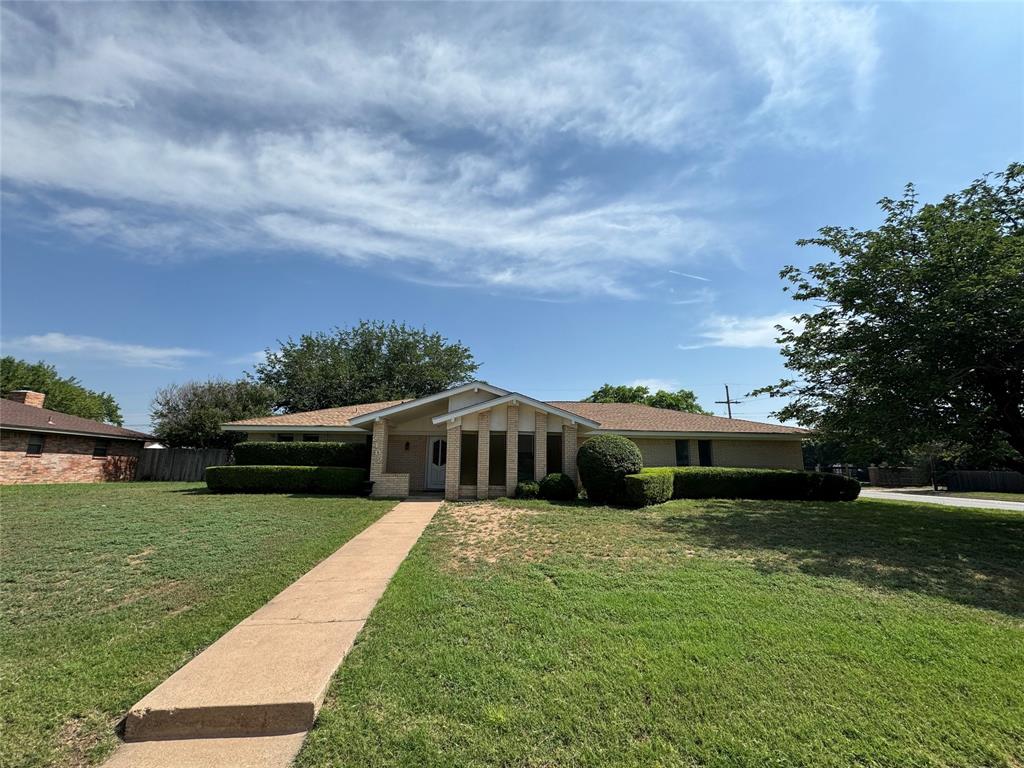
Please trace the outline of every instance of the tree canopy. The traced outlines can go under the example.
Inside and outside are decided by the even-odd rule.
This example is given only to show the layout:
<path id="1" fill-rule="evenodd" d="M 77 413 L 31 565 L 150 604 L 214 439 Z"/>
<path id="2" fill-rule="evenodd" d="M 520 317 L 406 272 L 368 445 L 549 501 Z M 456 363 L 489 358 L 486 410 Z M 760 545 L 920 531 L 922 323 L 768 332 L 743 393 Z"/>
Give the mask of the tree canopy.
<path id="1" fill-rule="evenodd" d="M 817 236 L 797 242 L 831 249 L 838 260 L 813 265 L 805 270 L 789 265 L 781 273 L 796 300 L 815 307 L 795 317 L 797 328 L 778 328 L 787 367 L 799 376 L 757 391 L 792 398 L 776 415 L 817 429 L 822 436 L 845 444 L 862 460 L 898 460 L 922 446 L 994 456 L 1005 455 L 1007 464 L 1024 467 L 1024 165 L 1013 163 L 1004 172 L 979 178 L 967 188 L 933 204 L 919 205 L 913 184 L 900 199 L 883 198 L 879 204 L 886 218 L 876 230 L 824 227 Z"/>
<path id="2" fill-rule="evenodd" d="M 244 436 L 240 433 L 225 433 L 220 430 L 220 425 L 229 421 L 267 416 L 272 413 L 275 397 L 273 391 L 261 384 L 244 380 L 240 381 L 210 380 L 173 384 L 158 390 L 151 405 L 152 433 L 162 442 L 171 447 L 212 448 L 230 448 Z"/>
<path id="3" fill-rule="evenodd" d="M 471 380 L 478 367 L 469 348 L 459 342 L 450 342 L 439 333 L 409 327 L 404 324 L 362 321 L 353 327 L 302 335 L 298 340 L 289 339 L 281 343 L 278 351 L 267 349 L 265 361 L 256 365 L 250 379 L 273 389 L 277 394 L 276 406 L 288 413 L 379 401 L 420 397 Z"/>
<path id="4" fill-rule="evenodd" d="M 118 403 L 111 394 L 87 389 L 74 376 L 62 377 L 53 365 L 42 361 L 31 363 L 6 355 L 0 361 L 0 395 L 6 397 L 12 390 L 27 389 L 46 394 L 44 407 L 55 411 L 120 426 L 124 423 Z"/>
<path id="5" fill-rule="evenodd" d="M 695 393 L 690 390 L 682 389 L 675 392 L 660 390 L 652 394 L 647 386 L 636 386 L 604 384 L 585 398 L 583 402 L 604 403 L 635 403 L 660 408 L 692 413 L 711 415 L 709 411 L 702 408 L 697 402 Z"/>

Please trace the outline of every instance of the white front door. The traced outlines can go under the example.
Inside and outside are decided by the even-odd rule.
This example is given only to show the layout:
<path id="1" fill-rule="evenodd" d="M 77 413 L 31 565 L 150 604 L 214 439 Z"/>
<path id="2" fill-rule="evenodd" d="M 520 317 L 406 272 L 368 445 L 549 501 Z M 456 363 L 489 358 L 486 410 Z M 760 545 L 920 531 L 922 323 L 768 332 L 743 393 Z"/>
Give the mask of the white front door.
<path id="1" fill-rule="evenodd" d="M 427 489 L 444 489 L 445 485 L 447 450 L 447 443 L 444 437 L 435 437 L 430 440 L 428 447 L 426 485 Z"/>

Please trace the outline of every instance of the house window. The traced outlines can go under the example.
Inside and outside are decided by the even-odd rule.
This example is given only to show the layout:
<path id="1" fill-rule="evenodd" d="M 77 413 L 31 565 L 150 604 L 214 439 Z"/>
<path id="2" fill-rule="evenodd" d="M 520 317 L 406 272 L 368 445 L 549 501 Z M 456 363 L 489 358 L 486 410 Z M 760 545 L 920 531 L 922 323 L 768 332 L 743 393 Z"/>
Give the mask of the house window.
<path id="1" fill-rule="evenodd" d="M 689 440 L 675 440 L 675 456 L 676 466 L 687 466 L 690 464 L 689 451 Z"/>
<path id="2" fill-rule="evenodd" d="M 490 437 L 488 479 L 489 485 L 496 486 L 504 486 L 506 482 L 506 434 L 502 432 L 491 432 Z"/>
<path id="3" fill-rule="evenodd" d="M 477 432 L 463 431 L 461 437 L 460 466 L 460 485 L 476 485 L 477 481 L 478 437 Z"/>
<path id="4" fill-rule="evenodd" d="M 276 438 L 277 442 L 294 442 L 294 435 L 289 434 L 277 433 Z"/>
<path id="5" fill-rule="evenodd" d="M 319 434 L 302 434 L 302 442 L 319 442 L 320 438 Z"/>
<path id="6" fill-rule="evenodd" d="M 41 455 L 43 453 L 44 443 L 44 435 L 35 433 L 29 435 L 27 444 L 26 455 L 35 456 Z"/>
<path id="7" fill-rule="evenodd" d="M 93 458 L 104 458 L 108 456 L 111 440 L 99 438 L 95 441 L 93 453 Z"/>
<path id="8" fill-rule="evenodd" d="M 546 438 L 547 454 L 547 466 L 545 474 L 556 473 L 560 473 L 563 471 L 562 464 L 562 434 L 558 433 L 548 433 Z"/>
<path id="9" fill-rule="evenodd" d="M 712 440 L 698 440 L 698 448 L 699 466 L 712 466 Z"/>
<path id="10" fill-rule="evenodd" d="M 529 481 L 534 479 L 534 433 L 520 433 L 518 438 L 517 473 L 517 481 Z"/>

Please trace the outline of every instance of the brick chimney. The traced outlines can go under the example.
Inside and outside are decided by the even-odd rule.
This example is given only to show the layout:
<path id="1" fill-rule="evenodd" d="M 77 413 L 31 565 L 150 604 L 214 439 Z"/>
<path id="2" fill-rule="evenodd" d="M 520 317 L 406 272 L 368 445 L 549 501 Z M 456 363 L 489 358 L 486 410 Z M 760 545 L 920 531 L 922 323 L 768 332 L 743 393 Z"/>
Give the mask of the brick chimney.
<path id="1" fill-rule="evenodd" d="M 45 401 L 46 394 L 25 389 L 13 390 L 7 395 L 7 399 L 33 407 L 42 408 Z"/>

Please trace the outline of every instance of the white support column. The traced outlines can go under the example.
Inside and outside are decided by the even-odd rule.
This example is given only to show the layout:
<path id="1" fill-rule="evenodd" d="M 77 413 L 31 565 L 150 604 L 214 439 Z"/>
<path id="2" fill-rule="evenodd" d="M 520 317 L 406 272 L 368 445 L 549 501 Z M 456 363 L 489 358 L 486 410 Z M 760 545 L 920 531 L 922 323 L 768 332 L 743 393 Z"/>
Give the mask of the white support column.
<path id="1" fill-rule="evenodd" d="M 491 417 L 490 409 L 478 413 L 478 451 L 477 474 L 477 499 L 484 499 L 488 498 L 489 478 L 490 421 Z"/>

